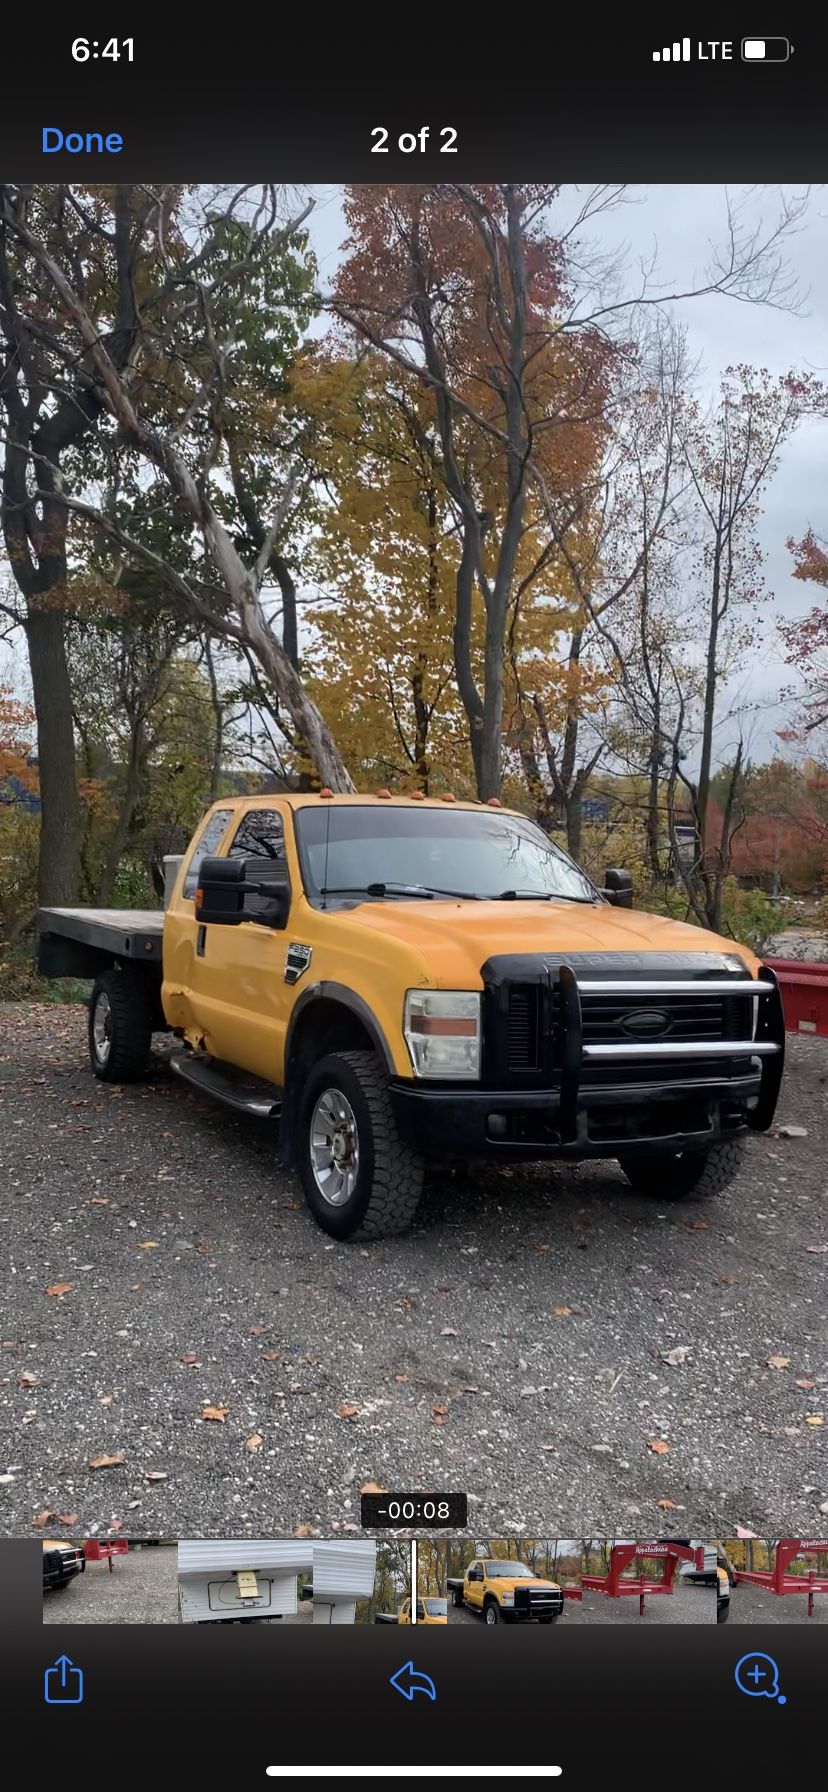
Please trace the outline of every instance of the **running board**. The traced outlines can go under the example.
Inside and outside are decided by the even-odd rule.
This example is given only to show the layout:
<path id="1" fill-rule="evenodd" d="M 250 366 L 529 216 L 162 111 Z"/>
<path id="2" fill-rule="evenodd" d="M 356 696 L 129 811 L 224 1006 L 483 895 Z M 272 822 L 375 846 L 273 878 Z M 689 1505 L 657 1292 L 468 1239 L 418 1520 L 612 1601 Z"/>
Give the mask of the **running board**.
<path id="1" fill-rule="evenodd" d="M 216 1060 L 187 1053 L 171 1056 L 169 1062 L 174 1073 L 197 1090 L 233 1108 L 259 1118 L 278 1120 L 281 1112 L 282 1092 L 277 1086 Z"/>

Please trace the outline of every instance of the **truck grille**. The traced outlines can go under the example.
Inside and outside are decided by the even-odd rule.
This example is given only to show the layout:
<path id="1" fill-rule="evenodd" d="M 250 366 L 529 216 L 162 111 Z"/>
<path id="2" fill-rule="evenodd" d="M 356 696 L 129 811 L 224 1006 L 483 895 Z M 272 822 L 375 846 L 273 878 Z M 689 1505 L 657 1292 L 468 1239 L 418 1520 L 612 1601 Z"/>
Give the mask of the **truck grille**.
<path id="1" fill-rule="evenodd" d="M 561 1611 L 563 1603 L 562 1594 L 558 1588 L 515 1587 L 514 1606 L 516 1614 L 535 1618 L 554 1615 Z"/>
<path id="2" fill-rule="evenodd" d="M 750 1039 L 753 1029 L 752 1001 L 745 997 L 707 994 L 701 980 L 697 994 L 670 994 L 668 987 L 658 993 L 622 995 L 590 994 L 587 984 L 580 987 L 584 1045 L 623 1043 L 633 1039 L 695 1043 Z M 555 985 L 549 991 L 542 983 L 513 982 L 508 989 L 506 1008 L 506 1068 L 511 1076 L 553 1069 L 561 1061 L 560 994 Z M 544 1040 L 544 1006 L 550 1016 Z M 659 1027 L 657 1017 L 664 1017 Z"/>

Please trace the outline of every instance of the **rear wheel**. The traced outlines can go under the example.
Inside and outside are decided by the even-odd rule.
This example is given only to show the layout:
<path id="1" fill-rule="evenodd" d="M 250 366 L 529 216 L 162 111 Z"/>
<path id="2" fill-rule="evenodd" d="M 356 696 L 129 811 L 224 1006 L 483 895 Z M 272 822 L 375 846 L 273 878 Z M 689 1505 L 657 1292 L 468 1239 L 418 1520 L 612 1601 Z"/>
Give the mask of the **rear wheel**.
<path id="1" fill-rule="evenodd" d="M 463 1597 L 461 1589 L 452 1589 L 452 1598 L 453 1604 L 456 1608 L 460 1608 L 463 1604 Z"/>
<path id="2" fill-rule="evenodd" d="M 154 1014 L 153 992 L 147 979 L 132 970 L 110 970 L 101 974 L 94 983 L 89 1008 L 88 1036 L 90 1063 L 95 1076 L 101 1081 L 117 1083 L 137 1080 L 145 1073 L 150 1051 Z"/>
<path id="3" fill-rule="evenodd" d="M 424 1160 L 400 1141 L 392 1111 L 385 1068 L 376 1052 L 348 1051 L 323 1058 L 310 1072 L 303 1091 L 298 1128 L 298 1166 L 307 1202 L 318 1224 L 333 1237 L 343 1240 L 354 1236 L 377 1237 L 405 1231 L 414 1219 L 423 1186 Z"/>
<path id="4" fill-rule="evenodd" d="M 692 1150 L 648 1156 L 624 1156 L 618 1160 L 629 1184 L 638 1192 L 666 1200 L 680 1199 L 689 1195 L 702 1199 L 715 1197 L 726 1189 L 741 1168 L 744 1157 L 744 1141 L 740 1138 L 733 1138 L 703 1151 Z"/>

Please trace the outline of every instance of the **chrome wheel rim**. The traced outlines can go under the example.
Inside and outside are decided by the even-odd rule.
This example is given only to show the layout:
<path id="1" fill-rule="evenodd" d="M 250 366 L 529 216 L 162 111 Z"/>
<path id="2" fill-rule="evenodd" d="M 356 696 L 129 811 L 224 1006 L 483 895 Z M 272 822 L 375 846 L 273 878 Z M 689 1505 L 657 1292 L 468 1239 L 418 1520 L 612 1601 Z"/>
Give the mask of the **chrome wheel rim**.
<path id="1" fill-rule="evenodd" d="M 497 1623 L 497 1617 L 495 1609 L 491 1604 L 486 1611 L 486 1623 L 491 1625 Z"/>
<path id="2" fill-rule="evenodd" d="M 355 1190 L 359 1171 L 359 1140 L 356 1120 L 352 1107 L 342 1092 L 335 1088 L 328 1088 L 318 1098 L 312 1115 L 310 1133 L 310 1157 L 315 1184 L 324 1201 L 333 1207 L 340 1207 L 350 1200 Z"/>
<path id="3" fill-rule="evenodd" d="M 97 997 L 93 1017 L 93 1038 L 96 1057 L 103 1066 L 107 1063 L 110 1055 L 112 1039 L 112 1014 L 109 999 L 104 992 Z"/>

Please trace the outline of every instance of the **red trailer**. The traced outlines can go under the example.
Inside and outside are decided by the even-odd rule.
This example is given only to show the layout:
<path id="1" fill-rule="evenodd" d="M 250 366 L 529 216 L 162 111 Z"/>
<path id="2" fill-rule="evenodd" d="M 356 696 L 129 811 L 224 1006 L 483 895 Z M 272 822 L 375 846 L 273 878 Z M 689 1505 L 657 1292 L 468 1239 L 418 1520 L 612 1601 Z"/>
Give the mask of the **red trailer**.
<path id="1" fill-rule="evenodd" d="M 798 1593 L 808 1595 L 808 1616 L 814 1616 L 814 1597 L 816 1593 L 828 1593 L 828 1576 L 820 1576 L 813 1569 L 806 1575 L 786 1573 L 790 1562 L 800 1554 L 828 1552 L 828 1540 L 784 1539 L 777 1542 L 773 1569 L 769 1571 L 733 1570 L 734 1584 L 744 1583 L 759 1586 L 774 1594 L 781 1596 Z"/>
<path id="2" fill-rule="evenodd" d="M 119 1555 L 126 1555 L 130 1547 L 127 1539 L 117 1539 L 100 1541 L 96 1539 L 86 1539 L 83 1546 L 85 1558 L 89 1561 L 108 1560 L 109 1571 L 112 1572 L 112 1557 Z"/>
<path id="3" fill-rule="evenodd" d="M 763 961 L 776 974 L 782 999 L 785 1025 L 788 1031 L 828 1036 L 828 963 L 809 963 L 778 958 L 768 958 Z"/>
<path id="4" fill-rule="evenodd" d="M 563 1587 L 564 1597 L 582 1599 L 584 1591 L 597 1591 L 611 1598 L 639 1596 L 639 1615 L 644 1616 L 646 1596 L 672 1595 L 676 1572 L 681 1561 L 691 1562 L 700 1574 L 704 1569 L 704 1546 L 694 1548 L 678 1542 L 637 1540 L 633 1542 L 620 1542 L 612 1545 L 609 1570 L 605 1575 L 583 1574 L 580 1587 Z M 639 1559 L 655 1559 L 663 1561 L 662 1575 L 656 1579 L 647 1578 L 640 1574 L 629 1575 L 625 1571 Z"/>

